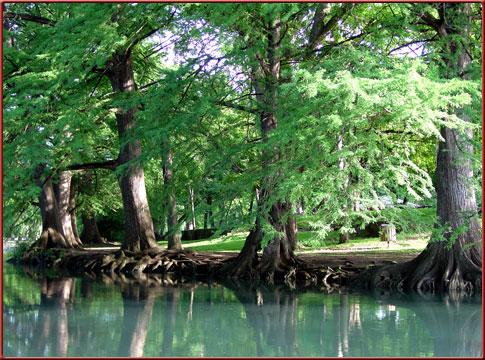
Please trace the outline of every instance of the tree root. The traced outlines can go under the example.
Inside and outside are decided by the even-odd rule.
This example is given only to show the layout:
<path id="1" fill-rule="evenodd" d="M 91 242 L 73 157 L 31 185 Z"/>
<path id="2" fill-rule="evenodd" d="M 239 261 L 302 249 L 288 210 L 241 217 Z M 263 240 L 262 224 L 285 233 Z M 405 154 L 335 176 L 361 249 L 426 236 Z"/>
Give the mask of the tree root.
<path id="1" fill-rule="evenodd" d="M 481 271 L 463 261 L 465 258 L 449 254 L 444 262 L 442 254 L 425 251 L 415 259 L 405 263 L 389 265 L 371 268 L 363 273 L 354 280 L 354 284 L 359 283 L 364 287 L 391 290 L 395 290 L 403 292 L 415 291 L 423 295 L 427 293 L 435 293 L 456 292 L 470 295 L 481 290 Z"/>

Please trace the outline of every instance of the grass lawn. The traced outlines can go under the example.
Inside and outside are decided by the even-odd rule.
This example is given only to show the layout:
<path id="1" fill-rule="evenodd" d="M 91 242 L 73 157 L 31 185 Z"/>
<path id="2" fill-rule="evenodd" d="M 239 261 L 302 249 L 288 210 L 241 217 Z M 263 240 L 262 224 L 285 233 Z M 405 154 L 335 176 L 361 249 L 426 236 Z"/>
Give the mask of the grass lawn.
<path id="1" fill-rule="evenodd" d="M 417 234 L 398 234 L 398 238 L 396 242 L 388 245 L 387 242 L 383 242 L 378 238 L 361 238 L 351 239 L 348 243 L 342 244 L 338 244 L 336 234 L 331 234 L 323 241 L 318 239 L 315 232 L 307 231 L 300 231 L 298 234 L 299 247 L 297 252 L 302 253 L 337 252 L 384 252 L 388 251 L 399 252 L 418 252 L 425 247 L 429 238 L 429 234 L 425 233 Z M 247 233 L 244 232 L 230 234 L 212 239 L 207 239 L 182 242 L 184 248 L 191 249 L 195 251 L 225 251 L 236 252 L 240 251 L 243 246 Z M 165 247 L 167 242 L 163 241 L 160 244 Z"/>
<path id="2" fill-rule="evenodd" d="M 397 241 L 389 243 L 381 241 L 379 237 L 369 238 L 357 238 L 349 240 L 347 243 L 339 244 L 335 236 L 331 236 L 330 240 L 326 240 L 319 246 L 317 240 L 309 246 L 304 246 L 305 240 L 302 241 L 303 243 L 298 250 L 303 253 L 308 252 L 419 252 L 426 247 L 428 241 L 431 233 L 402 233 L 397 235 Z M 308 232 L 309 233 L 302 233 L 303 238 L 307 237 L 311 239 L 312 233 Z"/>
<path id="3" fill-rule="evenodd" d="M 231 251 L 238 252 L 242 249 L 247 233 L 236 233 L 218 237 L 211 239 L 189 240 L 182 240 L 182 246 L 186 249 L 191 249 L 195 251 Z M 157 243 L 161 245 L 163 248 L 167 248 L 167 241 L 158 241 Z"/>

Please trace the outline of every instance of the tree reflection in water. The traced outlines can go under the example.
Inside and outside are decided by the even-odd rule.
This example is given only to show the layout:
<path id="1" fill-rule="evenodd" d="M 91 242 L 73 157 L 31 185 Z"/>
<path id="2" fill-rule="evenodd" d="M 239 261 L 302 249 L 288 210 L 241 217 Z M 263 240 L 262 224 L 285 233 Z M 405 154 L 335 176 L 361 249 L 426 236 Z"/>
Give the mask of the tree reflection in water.
<path id="1" fill-rule="evenodd" d="M 68 320 L 68 308 L 74 300 L 75 279 L 69 278 L 51 280 L 46 278 L 41 281 L 41 292 L 38 319 L 36 326 L 38 330 L 35 334 L 33 346 L 33 353 L 38 354 L 44 354 L 48 353 L 49 349 L 55 349 L 55 356 L 67 356 L 68 352 L 69 339 Z"/>
<path id="2" fill-rule="evenodd" d="M 428 330 L 433 340 L 433 356 L 452 357 L 482 357 L 482 311 L 481 306 L 476 306 L 470 309 L 470 303 L 480 304 L 479 299 L 468 299 L 461 293 L 453 293 L 453 292 L 438 298 L 435 296 L 414 294 L 410 296 L 393 294 L 382 294 L 376 297 L 395 309 L 412 308 L 416 315 Z M 454 333 L 450 337 L 450 331 Z M 462 307 L 466 307 L 466 312 Z"/>
<path id="3" fill-rule="evenodd" d="M 266 347 L 270 347 L 274 356 L 284 356 L 290 354 L 293 356 L 299 355 L 296 334 L 296 316 L 297 298 L 295 293 L 282 288 L 269 289 L 264 287 L 252 288 L 235 282 L 227 285 L 233 291 L 237 298 L 243 305 L 246 316 L 248 322 L 254 330 L 253 335 L 256 346 L 256 356 L 264 356 L 268 353 Z"/>
<path id="4" fill-rule="evenodd" d="M 123 323 L 122 327 L 118 353 L 119 356 L 134 357 L 139 357 L 143 356 L 148 330 L 156 296 L 155 291 L 149 287 L 137 284 L 121 285 L 123 301 Z"/>
<path id="5" fill-rule="evenodd" d="M 163 333 L 163 342 L 161 347 L 162 349 L 160 356 L 173 356 L 174 329 L 176 324 L 177 307 L 179 302 L 180 296 L 180 288 L 165 288 L 165 302 L 164 306 L 165 316 L 165 323 Z"/>
<path id="6" fill-rule="evenodd" d="M 151 278 L 129 279 L 122 276 L 104 277 L 102 282 L 74 278 L 26 280 L 25 275 L 11 279 L 7 274 L 4 291 L 4 350 L 8 356 L 190 356 L 402 356 L 481 356 L 481 314 L 480 299 L 430 298 L 376 294 L 360 294 L 309 292 L 300 292 L 283 288 L 254 287 L 238 283 L 206 285 L 202 283 L 191 283 L 163 286 L 164 279 Z"/>

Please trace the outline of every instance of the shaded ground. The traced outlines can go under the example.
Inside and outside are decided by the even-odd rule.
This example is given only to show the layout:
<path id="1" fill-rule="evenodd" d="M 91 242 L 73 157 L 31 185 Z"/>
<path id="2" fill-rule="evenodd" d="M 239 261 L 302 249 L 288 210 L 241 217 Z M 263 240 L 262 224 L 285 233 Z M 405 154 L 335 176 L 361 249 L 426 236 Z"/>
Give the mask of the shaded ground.
<path id="1" fill-rule="evenodd" d="M 301 253 L 297 256 L 302 260 L 311 268 L 317 268 L 327 266 L 333 267 L 344 266 L 362 269 L 372 266 L 409 261 L 418 255 L 421 251 L 408 251 L 390 250 L 384 251 L 380 250 L 376 251 L 349 251 L 345 252 L 341 251 L 335 252 L 322 250 L 318 251 Z M 206 261 L 216 261 L 214 262 L 226 261 L 236 257 L 238 253 L 223 251 L 217 252 L 197 251 L 192 252 L 194 258 Z M 82 250 L 71 250 L 70 254 L 77 256 L 94 256 L 111 255 L 119 252 L 119 246 L 105 246 L 103 247 L 96 247 L 86 248 Z"/>
<path id="2" fill-rule="evenodd" d="M 420 251 L 412 252 L 393 251 L 379 252 L 372 252 L 353 252 L 333 254 L 331 253 L 323 253 L 301 254 L 299 257 L 309 264 L 316 267 L 319 266 L 342 266 L 350 263 L 353 267 L 360 268 L 365 268 L 369 266 L 388 264 L 392 262 L 404 262 L 412 259 L 418 255 Z"/>

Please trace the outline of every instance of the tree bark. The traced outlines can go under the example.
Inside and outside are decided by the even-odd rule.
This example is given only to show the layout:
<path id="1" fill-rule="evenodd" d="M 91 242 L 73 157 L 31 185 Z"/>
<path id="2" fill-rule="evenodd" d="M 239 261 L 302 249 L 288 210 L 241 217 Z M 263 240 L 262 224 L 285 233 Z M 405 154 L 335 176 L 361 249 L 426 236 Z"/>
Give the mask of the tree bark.
<path id="1" fill-rule="evenodd" d="M 61 223 L 60 213 L 51 177 L 49 176 L 44 180 L 42 180 L 42 174 L 46 165 L 38 165 L 35 171 L 34 178 L 37 185 L 42 189 L 39 197 L 39 201 L 42 220 L 42 230 L 40 238 L 32 246 L 39 247 L 46 249 L 49 248 L 71 248 L 76 247 L 72 242 L 68 241 L 64 235 Z"/>
<path id="2" fill-rule="evenodd" d="M 71 226 L 74 236 L 74 237 L 79 245 L 79 246 L 83 246 L 79 236 L 77 228 L 76 208 L 75 193 L 75 180 L 71 178 L 71 184 L 69 200 L 69 210 L 71 221 Z"/>
<path id="3" fill-rule="evenodd" d="M 257 252 L 261 249 L 262 231 L 259 219 L 257 217 L 254 228 L 250 230 L 249 234 L 246 238 L 243 247 L 235 260 L 222 268 L 222 273 L 223 273 L 235 278 L 244 277 L 255 278 L 259 278 L 258 267 L 258 256 Z"/>
<path id="4" fill-rule="evenodd" d="M 168 249 L 180 250 L 182 249 L 181 238 L 181 234 L 178 228 L 177 214 L 176 209 L 176 199 L 175 190 L 172 183 L 173 175 L 172 167 L 173 161 L 173 157 L 168 138 L 165 136 L 162 141 L 162 167 L 164 182 L 166 197 L 165 201 L 167 216 Z"/>
<path id="5" fill-rule="evenodd" d="M 72 187 L 72 173 L 69 171 L 61 171 L 59 175 L 59 179 L 58 183 L 54 185 L 54 190 L 56 195 L 56 199 L 58 203 L 60 220 L 61 224 L 62 232 L 67 242 L 71 243 L 74 246 L 81 246 L 81 242 L 77 236 L 77 231 L 75 232 L 72 226 L 73 223 L 71 215 L 71 210 L 70 205 L 73 200 L 74 194 L 71 193 Z"/>
<path id="6" fill-rule="evenodd" d="M 119 180 L 122 196 L 124 215 L 124 231 L 125 235 L 122 244 L 122 248 L 132 251 L 142 251 L 157 248 L 151 215 L 149 209 L 145 186 L 144 173 L 142 166 L 138 162 L 141 155 L 141 141 L 133 135 L 136 128 L 135 107 L 125 111 L 118 109 L 116 115 L 117 126 L 120 142 L 120 151 L 118 159 L 118 164 L 123 167 Z M 136 88 L 130 51 L 123 53 L 118 53 L 114 55 L 108 68 L 107 74 L 110 80 L 113 91 L 119 93 L 134 92 Z"/>

